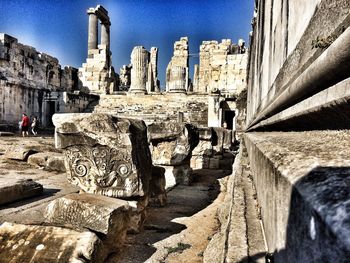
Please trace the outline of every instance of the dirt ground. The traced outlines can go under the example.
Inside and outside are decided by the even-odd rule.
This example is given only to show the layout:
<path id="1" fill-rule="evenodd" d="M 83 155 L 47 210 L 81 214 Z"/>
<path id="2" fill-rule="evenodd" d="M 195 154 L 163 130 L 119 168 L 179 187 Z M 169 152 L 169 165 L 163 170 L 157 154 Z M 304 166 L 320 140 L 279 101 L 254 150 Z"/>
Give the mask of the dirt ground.
<path id="1" fill-rule="evenodd" d="M 168 193 L 168 202 L 166 206 L 158 208 L 154 207 L 148 207 L 148 217 L 145 223 L 145 229 L 141 234 L 128 235 L 128 238 L 122 261 L 126 263 L 149 262 L 202 262 L 203 253 L 212 236 L 217 232 L 219 226 L 216 214 L 218 208 L 223 201 L 223 195 L 220 191 L 219 178 L 224 181 L 228 171 L 200 170 L 195 170 L 195 180 L 191 186 L 177 186 Z"/>
<path id="2" fill-rule="evenodd" d="M 30 165 L 25 161 L 20 161 L 10 160 L 3 158 L 3 155 L 8 148 L 14 146 L 27 146 L 39 152 L 57 152 L 54 146 L 54 140 L 53 136 L 49 136 L 27 137 L 23 138 L 18 136 L 14 136 L 10 137 L 0 137 L 0 183 L 20 179 L 32 179 L 37 182 L 42 184 L 44 188 L 43 195 L 12 203 L 7 205 L 1 206 L 0 213 L 0 223 L 7 221 L 19 223 L 40 223 L 43 217 L 42 214 L 43 209 L 51 200 L 70 193 L 79 191 L 73 186 L 67 181 L 65 173 L 62 173 L 44 170 Z"/>

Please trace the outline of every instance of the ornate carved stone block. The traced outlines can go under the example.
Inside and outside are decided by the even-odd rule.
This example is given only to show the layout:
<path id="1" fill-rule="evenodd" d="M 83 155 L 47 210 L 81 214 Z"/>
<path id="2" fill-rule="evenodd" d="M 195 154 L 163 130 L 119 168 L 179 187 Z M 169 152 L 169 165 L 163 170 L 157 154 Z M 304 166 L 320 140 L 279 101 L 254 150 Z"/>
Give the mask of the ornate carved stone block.
<path id="1" fill-rule="evenodd" d="M 120 118 L 111 115 L 94 113 L 90 114 L 54 114 L 53 121 L 56 127 L 56 147 L 64 150 L 67 173 L 68 180 L 73 184 L 79 186 L 84 192 L 104 195 L 106 196 L 124 198 L 136 196 L 143 196 L 147 194 L 149 181 L 151 177 L 151 170 L 152 162 L 147 140 L 147 128 L 143 121 Z"/>

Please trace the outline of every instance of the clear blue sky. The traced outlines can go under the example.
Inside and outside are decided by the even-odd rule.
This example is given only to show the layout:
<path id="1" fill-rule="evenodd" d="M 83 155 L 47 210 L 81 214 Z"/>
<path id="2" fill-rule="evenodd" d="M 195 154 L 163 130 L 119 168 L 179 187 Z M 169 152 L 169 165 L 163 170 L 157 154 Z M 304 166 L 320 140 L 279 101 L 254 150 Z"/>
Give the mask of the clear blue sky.
<path id="1" fill-rule="evenodd" d="M 159 55 L 158 72 L 162 87 L 164 86 L 165 70 L 173 51 L 173 43 L 182 36 L 189 36 L 190 53 L 198 53 L 201 42 L 205 40 L 220 40 L 226 38 L 231 38 L 235 44 L 240 37 L 248 41 L 248 36 L 251 29 L 250 23 L 253 13 L 253 0 L 157 0 L 153 1 L 139 0 L 61 0 L 0 0 L 0 32 L 9 34 L 17 38 L 21 43 L 33 46 L 39 51 L 47 53 L 58 58 L 62 66 L 67 65 L 78 67 L 85 61 L 87 52 L 87 41 L 88 19 L 86 11 L 89 7 L 94 7 L 98 4 L 102 5 L 108 10 L 111 21 L 111 47 L 114 66 L 118 74 L 121 65 L 130 63 L 130 56 L 133 46 L 140 45 L 148 48 L 155 46 L 159 48 Z M 198 63 L 198 58 L 190 58 L 191 77 L 193 73 L 193 64 Z"/>

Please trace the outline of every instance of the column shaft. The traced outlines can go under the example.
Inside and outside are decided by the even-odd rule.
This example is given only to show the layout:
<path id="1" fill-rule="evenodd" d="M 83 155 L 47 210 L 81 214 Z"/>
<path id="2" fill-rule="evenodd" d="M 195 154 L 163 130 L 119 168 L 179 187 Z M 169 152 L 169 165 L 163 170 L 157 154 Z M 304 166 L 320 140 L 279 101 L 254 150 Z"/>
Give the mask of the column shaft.
<path id="1" fill-rule="evenodd" d="M 93 13 L 89 13 L 89 21 L 88 40 L 88 50 L 93 49 L 97 49 L 98 35 L 98 20 L 97 15 Z"/>

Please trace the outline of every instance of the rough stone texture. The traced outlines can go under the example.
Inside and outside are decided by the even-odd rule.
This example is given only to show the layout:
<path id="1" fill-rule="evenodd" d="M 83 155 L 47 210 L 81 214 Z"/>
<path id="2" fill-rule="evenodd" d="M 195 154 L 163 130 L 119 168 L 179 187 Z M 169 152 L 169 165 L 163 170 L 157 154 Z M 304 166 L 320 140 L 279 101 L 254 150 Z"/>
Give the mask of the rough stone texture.
<path id="1" fill-rule="evenodd" d="M 249 155 L 251 171 L 257 191 L 257 195 L 260 205 L 269 252 L 275 252 L 274 259 L 278 262 L 313 262 L 322 261 L 347 262 L 350 254 L 350 248 L 348 216 L 350 198 L 348 188 L 350 159 L 349 161 L 350 134 L 349 130 L 337 131 L 289 132 L 249 133 L 244 136 Z"/>
<path id="2" fill-rule="evenodd" d="M 54 154 L 56 154 L 57 153 L 47 152 L 39 152 L 41 153 L 36 153 L 29 156 L 27 162 L 32 165 L 35 166 L 41 167 L 45 167 L 47 162 L 47 159 Z"/>
<path id="3" fill-rule="evenodd" d="M 152 47 L 150 50 L 150 59 L 148 67 L 147 83 L 146 84 L 147 91 L 148 93 L 153 92 L 160 92 L 160 82 L 158 79 L 158 67 L 157 69 L 158 61 L 158 48 L 156 47 Z"/>
<path id="4" fill-rule="evenodd" d="M 312 48 L 313 44 L 317 39 L 325 39 L 330 36 L 339 40 L 349 26 L 349 16 L 350 2 L 346 0 L 329 1 L 331 0 L 310 1 L 305 5 L 301 5 L 302 1 L 297 0 L 290 6 L 281 1 L 256 6 L 257 14 L 253 21 L 253 30 L 248 82 L 248 94 L 247 125 L 251 124 L 261 111 L 272 104 L 281 94 L 285 93 L 285 103 L 278 104 L 279 112 L 302 100 L 315 94 L 316 90 L 321 90 L 335 84 L 349 76 L 348 71 L 347 45 L 343 39 L 330 57 L 324 58 L 324 64 L 315 66 L 315 72 L 319 75 L 309 81 L 303 81 L 303 91 L 294 94 L 288 90 L 293 83 L 300 78 L 303 73 L 312 76 L 308 70 L 321 56 L 325 56 L 332 49 L 332 45 L 327 48 Z M 270 27 L 264 26 L 267 20 L 272 23 Z M 263 114 L 264 119 L 275 113 Z M 334 63 L 336 58 L 341 58 Z M 301 88 L 300 82 L 297 86 Z"/>
<path id="5" fill-rule="evenodd" d="M 29 155 L 36 153 L 35 151 L 28 147 L 27 147 L 19 145 L 8 148 L 5 152 L 4 156 L 4 158 L 9 159 L 22 161 L 26 161 Z"/>
<path id="6" fill-rule="evenodd" d="M 53 156 L 48 157 L 45 168 L 48 170 L 52 171 L 65 172 L 66 172 L 66 170 L 64 156 L 60 154 L 56 154 Z"/>
<path id="7" fill-rule="evenodd" d="M 47 54 L 39 52 L 33 47 L 18 43 L 17 39 L 9 35 L 0 33 L 0 96 L 2 103 L 0 105 L 0 123 L 4 123 L 18 127 L 18 122 L 23 112 L 26 112 L 28 116 L 34 115 L 38 117 L 42 126 L 50 126 L 52 115 L 56 112 L 62 112 L 81 111 L 85 109 L 90 101 L 97 99 L 87 95 L 74 95 L 73 92 L 79 92 L 78 77 L 78 69 L 71 67 L 61 68 L 59 61 L 55 58 Z"/>
<path id="8" fill-rule="evenodd" d="M 43 186 L 40 184 L 30 179 L 24 180 L 14 180 L 9 179 L 5 182 L 1 182 L 0 187 L 0 205 L 1 205 L 28 198 L 40 195 L 43 193 Z"/>
<path id="9" fill-rule="evenodd" d="M 83 262 L 89 262 L 93 263 L 103 262 L 103 258 L 96 253 L 101 246 L 101 242 L 95 234 L 87 231 L 83 232 L 79 232 L 74 230 L 64 228 L 48 226 L 40 226 L 16 224 L 5 222 L 0 227 L 0 246 L 1 262 L 21 262 L 32 262 L 41 263 L 56 262 L 63 263 L 70 262 L 74 263 Z"/>
<path id="10" fill-rule="evenodd" d="M 53 120 L 56 127 L 56 147 L 64 150 L 66 167 L 69 181 L 78 186 L 85 192 L 99 194 L 114 197 L 123 197 L 142 196 L 147 195 L 149 181 L 151 177 L 151 168 L 152 162 L 147 140 L 147 129 L 143 121 L 118 118 L 114 116 L 106 114 L 61 114 L 59 115 L 54 115 Z"/>
<path id="11" fill-rule="evenodd" d="M 131 83 L 131 70 L 132 66 L 131 64 L 129 65 L 123 65 L 121 69 L 120 67 L 120 76 L 119 74 L 120 79 L 119 90 L 122 91 L 128 91 L 130 87 Z"/>
<path id="12" fill-rule="evenodd" d="M 190 124 L 183 124 L 168 122 L 163 123 L 154 123 L 148 126 L 149 137 L 152 144 L 151 150 L 152 154 L 152 160 L 153 164 L 158 165 L 178 165 L 186 163 L 189 163 L 191 157 L 192 151 L 197 145 L 199 141 L 199 136 L 196 127 Z"/>
<path id="13" fill-rule="evenodd" d="M 174 42 L 174 53 L 172 58 L 167 67 L 166 72 L 166 92 L 179 92 L 186 93 L 189 86 L 189 56 L 188 37 L 181 37 L 179 41 Z"/>
<path id="14" fill-rule="evenodd" d="M 162 167 L 156 166 L 152 166 L 152 177 L 149 184 L 149 195 L 150 199 L 149 201 L 151 206 L 162 206 L 166 205 L 167 200 L 166 187 L 165 171 L 167 170 Z"/>
<path id="15" fill-rule="evenodd" d="M 52 171 L 65 172 L 66 170 L 64 162 L 64 157 L 61 153 L 53 152 L 41 152 L 30 155 L 27 160 L 28 164 L 38 167 L 43 167 L 47 170 Z"/>
<path id="16" fill-rule="evenodd" d="M 147 214 L 146 207 L 148 206 L 149 200 L 148 196 L 144 196 L 146 197 L 141 197 L 137 199 L 139 200 L 128 201 L 128 203 L 131 209 L 130 217 L 130 221 L 129 225 L 128 232 L 133 234 L 140 233 L 143 229 L 144 223 L 146 219 Z"/>
<path id="17" fill-rule="evenodd" d="M 218 219 L 220 223 L 220 229 L 211 239 L 207 247 L 204 252 L 203 258 L 203 262 L 207 263 L 232 262 L 257 262 L 261 263 L 265 262 L 265 250 L 264 239 L 259 217 L 258 204 L 255 199 L 256 193 L 249 175 L 249 163 L 247 159 L 247 153 L 243 145 L 241 145 L 239 154 L 233 166 L 232 173 L 230 176 L 220 180 L 220 184 L 221 192 L 225 194 L 224 201 L 218 211 Z"/>
<path id="18" fill-rule="evenodd" d="M 189 164 L 180 164 L 182 165 L 171 166 L 173 165 L 162 166 L 165 170 L 165 188 L 168 189 L 173 187 L 177 185 L 190 185 L 193 180 L 193 176 L 192 169 Z"/>
<path id="19" fill-rule="evenodd" d="M 103 234 L 103 238 L 104 244 L 109 243 L 113 243 L 113 247 L 110 247 L 111 251 L 121 247 L 124 241 L 127 229 L 129 225 L 129 215 L 130 211 L 128 202 L 119 199 L 107 197 L 99 195 L 89 194 L 72 194 L 56 199 L 50 203 L 49 203 L 44 214 L 46 222 L 57 225 L 72 226 L 75 230 L 87 229 L 98 233 Z"/>
<path id="20" fill-rule="evenodd" d="M 178 117 L 179 113 L 183 113 L 184 122 L 189 122 L 201 126 L 207 126 L 208 122 L 208 99 L 206 95 L 197 95 L 169 93 L 161 94 L 154 94 L 147 94 L 149 95 L 138 94 L 134 96 L 116 95 L 101 95 L 100 104 L 95 108 L 94 112 L 112 113 L 122 117 L 142 119 L 148 124 L 158 121 L 176 121 Z"/>
<path id="21" fill-rule="evenodd" d="M 194 92 L 215 92 L 219 91 L 223 93 L 234 94 L 236 95 L 246 88 L 246 83 L 248 52 L 246 54 L 243 42 L 243 49 L 238 45 L 234 45 L 230 39 L 223 39 L 221 43 L 214 41 L 203 41 L 200 47 L 200 59 L 199 68 L 196 73 L 198 77 L 195 77 Z"/>

